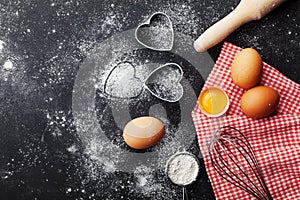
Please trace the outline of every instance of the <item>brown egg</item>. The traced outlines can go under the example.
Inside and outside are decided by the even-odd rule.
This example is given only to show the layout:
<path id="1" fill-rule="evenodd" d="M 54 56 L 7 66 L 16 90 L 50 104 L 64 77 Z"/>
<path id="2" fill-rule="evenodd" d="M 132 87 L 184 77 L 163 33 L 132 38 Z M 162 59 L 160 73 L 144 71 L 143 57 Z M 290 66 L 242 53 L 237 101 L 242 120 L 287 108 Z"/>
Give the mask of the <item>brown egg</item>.
<path id="1" fill-rule="evenodd" d="M 123 133 L 123 137 L 126 144 L 135 149 L 144 149 L 153 146 L 160 141 L 164 134 L 164 129 L 165 131 L 164 124 L 158 119 L 153 117 L 147 116 L 143 117 L 141 117 L 134 119 L 127 123 L 127 124 L 124 129 Z"/>
<path id="2" fill-rule="evenodd" d="M 244 89 L 249 89 L 257 85 L 260 81 L 262 76 L 263 66 L 262 60 L 260 54 L 254 49 L 250 48 L 246 48 L 246 49 L 241 50 L 235 57 L 232 63 L 231 72 L 231 76 L 235 84 Z"/>
<path id="3" fill-rule="evenodd" d="M 254 118 L 262 118 L 267 116 L 274 112 L 279 102 L 280 97 L 277 91 L 270 87 L 266 86 L 258 86 L 251 89 L 244 93 L 241 99 L 241 108 L 244 113 L 248 116 Z"/>

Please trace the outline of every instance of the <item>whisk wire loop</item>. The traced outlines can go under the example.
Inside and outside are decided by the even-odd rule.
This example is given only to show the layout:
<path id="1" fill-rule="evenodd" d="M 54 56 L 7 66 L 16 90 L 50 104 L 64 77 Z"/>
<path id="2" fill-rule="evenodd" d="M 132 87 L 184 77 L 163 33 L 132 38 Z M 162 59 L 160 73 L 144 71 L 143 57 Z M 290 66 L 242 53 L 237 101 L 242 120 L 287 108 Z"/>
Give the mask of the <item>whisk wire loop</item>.
<path id="1" fill-rule="evenodd" d="M 229 175 L 228 177 L 233 181 L 228 180 L 228 178 L 225 178 L 228 181 L 246 191 L 250 193 L 252 193 L 254 189 L 252 187 L 249 189 L 250 186 L 243 180 L 244 177 L 239 174 L 236 173 L 238 172 L 234 172 L 230 167 L 231 167 L 225 160 L 221 159 L 220 161 L 222 165 L 222 166 L 217 162 L 213 162 L 212 160 L 212 163 L 217 165 L 217 169 L 223 169 L 221 171 L 217 170 L 218 173 L 224 178 L 224 177 L 222 173 L 220 172 L 223 172 L 226 170 Z M 231 156 L 227 153 L 227 154 L 229 157 L 233 162 L 236 165 L 246 178 L 248 178 L 248 182 L 252 183 L 248 176 L 245 173 L 241 168 L 241 166 L 236 163 Z M 221 153 L 216 147 L 215 151 L 216 151 L 218 155 L 221 155 Z M 257 192 L 260 194 L 258 194 L 259 196 L 264 195 L 260 192 Z M 221 147 L 223 151 L 225 150 L 221 145 Z M 253 186 L 257 188 L 254 184 Z M 220 145 L 219 142 L 218 144 Z M 229 148 L 228 150 L 230 151 Z M 259 190 L 258 188 L 257 190 Z M 235 178 L 237 179 L 234 179 Z"/>
<path id="2" fill-rule="evenodd" d="M 253 150 L 247 138 L 243 135 L 241 131 L 233 127 L 229 126 L 223 126 L 217 130 L 215 135 L 209 145 L 209 154 L 212 165 L 219 175 L 226 180 L 237 187 L 238 187 L 260 200 L 271 200 L 273 199 L 268 189 L 263 177 L 262 172 L 259 166 Z"/>

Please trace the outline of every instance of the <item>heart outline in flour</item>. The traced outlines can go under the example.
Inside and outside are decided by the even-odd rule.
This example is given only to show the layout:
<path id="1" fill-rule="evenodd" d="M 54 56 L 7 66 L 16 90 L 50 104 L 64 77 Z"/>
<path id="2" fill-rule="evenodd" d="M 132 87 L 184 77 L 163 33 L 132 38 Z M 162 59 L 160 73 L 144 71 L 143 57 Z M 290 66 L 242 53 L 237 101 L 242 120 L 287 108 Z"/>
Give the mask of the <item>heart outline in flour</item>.
<path id="1" fill-rule="evenodd" d="M 123 61 L 125 62 L 121 62 L 117 64 L 117 65 L 112 68 L 107 77 L 104 84 L 104 94 L 105 94 L 109 96 L 114 98 L 131 99 L 138 98 L 136 97 L 140 96 L 143 91 L 143 83 L 141 79 L 137 77 L 136 76 L 136 69 L 134 65 L 131 62 L 127 61 Z M 107 91 L 107 85 L 110 78 L 116 69 L 121 65 L 123 64 L 128 64 L 131 68 L 132 66 L 133 71 L 133 75 L 132 77 L 136 80 L 141 83 L 141 88 L 137 95 L 135 95 L 131 97 L 122 97 L 110 94 Z"/>
<path id="2" fill-rule="evenodd" d="M 170 18 L 168 15 L 162 12 L 155 12 L 143 23 L 139 25 L 138 26 L 135 30 L 135 38 L 138 42 L 139 43 L 145 47 L 151 49 L 151 50 L 160 51 L 171 51 L 173 47 L 174 43 L 174 31 L 171 19 Z M 152 19 L 158 15 L 162 15 L 167 18 L 167 22 L 168 21 L 170 25 L 171 37 L 171 43 L 169 48 L 158 48 L 152 47 L 146 44 L 138 38 L 138 30 L 143 27 L 145 26 L 149 27 L 151 24 Z"/>
<path id="3" fill-rule="evenodd" d="M 163 100 L 164 101 L 173 103 L 179 101 L 183 96 L 184 92 L 183 87 L 180 83 L 183 77 L 183 71 L 181 66 L 176 63 L 167 63 L 165 64 L 160 66 L 151 72 L 147 77 L 144 82 L 143 87 L 147 90 L 154 96 L 159 99 Z M 174 100 L 164 99 L 166 98 L 161 97 L 155 93 L 147 86 L 147 82 L 151 76 L 152 76 L 158 71 L 165 67 L 170 66 L 172 65 L 175 65 L 179 70 L 180 71 L 180 75 L 178 79 L 174 84 L 178 85 L 180 90 L 180 94 L 179 98 L 178 98 Z"/>

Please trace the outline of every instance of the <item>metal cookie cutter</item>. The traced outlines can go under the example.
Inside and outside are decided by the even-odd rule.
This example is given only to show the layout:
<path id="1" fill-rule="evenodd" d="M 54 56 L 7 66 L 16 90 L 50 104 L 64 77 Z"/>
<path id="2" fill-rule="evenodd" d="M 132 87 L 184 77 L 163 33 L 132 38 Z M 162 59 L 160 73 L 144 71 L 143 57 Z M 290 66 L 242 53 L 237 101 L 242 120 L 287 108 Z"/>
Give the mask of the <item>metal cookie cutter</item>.
<path id="1" fill-rule="evenodd" d="M 184 92 L 183 88 L 180 82 L 182 79 L 183 75 L 183 71 L 181 67 L 176 63 L 167 63 L 152 71 L 150 74 L 145 80 L 144 84 L 144 88 L 148 90 L 151 94 L 160 99 L 169 102 L 175 102 L 179 101 L 182 97 Z"/>
<path id="2" fill-rule="evenodd" d="M 147 21 L 141 24 L 136 28 L 135 33 L 135 37 L 136 39 L 139 43 L 147 48 L 158 51 L 169 51 L 172 49 L 174 41 L 174 32 L 172 24 L 170 17 L 166 14 L 162 12 L 156 12 L 150 16 Z"/>
<path id="3" fill-rule="evenodd" d="M 124 61 L 126 62 L 121 62 L 117 64 L 112 68 L 104 82 L 104 94 L 114 98 L 131 99 L 136 98 L 142 93 L 143 89 L 143 83 L 136 75 L 136 69 L 134 65 L 130 62 L 128 61 Z M 123 72 L 118 72 L 118 68 L 122 68 L 121 67 L 123 68 Z M 114 79 L 111 81 L 109 80 Z M 115 87 L 110 87 L 113 86 Z"/>

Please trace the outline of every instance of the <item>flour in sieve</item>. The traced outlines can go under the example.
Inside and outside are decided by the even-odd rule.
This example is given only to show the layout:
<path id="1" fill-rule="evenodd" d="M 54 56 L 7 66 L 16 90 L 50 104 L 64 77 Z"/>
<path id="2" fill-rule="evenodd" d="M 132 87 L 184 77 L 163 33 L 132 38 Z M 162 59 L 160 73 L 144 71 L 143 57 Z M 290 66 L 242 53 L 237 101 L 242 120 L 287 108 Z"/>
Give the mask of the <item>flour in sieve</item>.
<path id="1" fill-rule="evenodd" d="M 185 154 L 179 155 L 178 155 L 169 161 L 168 166 L 167 172 L 170 179 L 173 183 L 180 185 L 187 185 L 191 183 L 196 180 L 199 170 L 199 166 L 195 158 L 190 155 Z"/>

